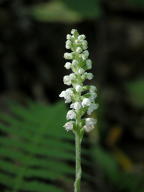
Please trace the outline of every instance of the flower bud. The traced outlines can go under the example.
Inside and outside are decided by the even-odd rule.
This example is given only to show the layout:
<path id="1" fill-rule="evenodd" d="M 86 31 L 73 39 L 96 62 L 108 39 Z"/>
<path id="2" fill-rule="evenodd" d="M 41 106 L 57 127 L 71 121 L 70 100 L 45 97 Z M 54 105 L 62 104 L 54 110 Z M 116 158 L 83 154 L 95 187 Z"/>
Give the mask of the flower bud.
<path id="1" fill-rule="evenodd" d="M 70 122 L 67 122 L 64 126 L 67 132 L 68 131 L 73 130 L 73 128 L 74 122 L 72 121 L 68 121 Z"/>
<path id="2" fill-rule="evenodd" d="M 71 67 L 71 63 L 70 62 L 66 62 L 65 67 L 66 69 L 70 69 Z"/>
<path id="3" fill-rule="evenodd" d="M 65 53 L 64 56 L 65 59 L 67 59 L 71 60 L 73 58 L 71 53 Z"/>

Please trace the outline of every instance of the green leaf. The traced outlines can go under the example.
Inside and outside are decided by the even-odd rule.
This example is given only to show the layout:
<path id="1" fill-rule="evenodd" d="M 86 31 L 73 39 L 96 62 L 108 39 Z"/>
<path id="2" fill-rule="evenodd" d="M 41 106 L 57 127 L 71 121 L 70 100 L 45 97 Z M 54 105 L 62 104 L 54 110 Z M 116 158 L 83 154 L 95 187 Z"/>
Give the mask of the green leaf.
<path id="1" fill-rule="evenodd" d="M 66 109 L 64 104 L 58 103 L 54 105 L 45 106 L 37 103 L 30 102 L 28 108 L 15 104 L 10 106 L 11 111 L 11 115 L 0 113 L 0 119 L 4 122 L 0 124 L 0 131 L 3 133 L 0 137 L 0 183 L 9 188 L 9 192 L 17 192 L 23 190 L 27 191 L 40 192 L 52 191 L 53 192 L 64 192 L 64 189 L 58 185 L 59 181 L 73 183 L 72 178 L 74 178 L 75 170 L 75 162 L 74 135 L 70 132 L 66 132 L 63 127 L 65 121 Z M 134 174 L 129 174 L 121 171 L 113 156 L 106 152 L 98 145 L 91 146 L 91 148 L 86 148 L 84 144 L 87 144 L 87 137 L 84 137 L 82 151 L 82 157 L 83 177 L 84 180 L 94 182 L 96 178 L 93 177 L 90 172 L 85 171 L 85 167 L 90 170 L 95 168 L 89 159 L 90 159 L 101 167 L 102 172 L 108 177 L 111 182 L 125 190 L 129 192 L 138 191 L 141 182 L 139 177 L 135 178 Z"/>
<path id="2" fill-rule="evenodd" d="M 74 136 L 73 134 L 64 130 L 63 126 L 65 122 L 65 118 L 66 112 L 65 105 L 61 103 L 54 105 L 45 106 L 40 104 L 30 102 L 28 107 L 23 107 L 19 105 L 15 104 L 10 105 L 12 116 L 1 112 L 0 117 L 3 121 L 0 125 L 0 130 L 4 135 L 0 136 L 0 146 L 1 144 L 0 153 L 0 170 L 3 174 L 0 174 L 0 184 L 4 184 L 7 188 L 8 187 L 12 189 L 9 191 L 16 192 L 22 190 L 38 192 L 42 192 L 49 191 L 58 192 L 65 191 L 61 188 L 56 186 L 56 182 L 56 181 L 61 180 L 65 181 L 72 180 L 70 176 L 74 177 L 75 173 L 74 165 L 75 159 Z M 84 159 L 82 159 L 83 165 L 91 166 L 90 162 Z M 55 184 L 45 184 L 42 182 L 43 180 L 47 181 L 51 181 L 55 182 Z M 81 153 L 85 155 L 89 154 L 88 150 L 84 148 Z M 91 179 L 91 177 L 86 173 L 84 173 L 84 178 Z M 74 162 L 71 164 L 66 162 Z M 6 178 L 7 182 L 4 182 Z"/>
<path id="3" fill-rule="evenodd" d="M 33 6 L 26 11 L 36 19 L 45 22 L 63 22 L 74 23 L 79 22 L 85 19 L 90 19 L 97 18 L 101 16 L 102 12 L 100 4 L 100 0 L 88 0 L 90 1 L 84 0 L 59 0 L 55 1 L 52 1 L 48 3 L 43 3 L 39 5 Z"/>
<path id="4" fill-rule="evenodd" d="M 49 3 L 45 3 L 35 6 L 34 6 L 28 10 L 29 14 L 30 14 L 35 18 L 38 20 L 45 22 L 69 22 L 71 23 L 76 22 L 80 22 L 82 19 L 81 15 L 77 12 L 72 10 L 65 6 L 65 4 L 61 1 L 52 1 Z"/>

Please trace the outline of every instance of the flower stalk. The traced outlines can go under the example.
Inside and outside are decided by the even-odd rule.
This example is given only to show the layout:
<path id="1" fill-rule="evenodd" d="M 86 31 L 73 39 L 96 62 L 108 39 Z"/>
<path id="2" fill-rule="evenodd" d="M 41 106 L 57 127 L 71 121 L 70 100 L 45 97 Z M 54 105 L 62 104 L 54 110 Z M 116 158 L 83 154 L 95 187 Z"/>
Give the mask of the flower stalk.
<path id="1" fill-rule="evenodd" d="M 66 117 L 68 121 L 64 126 L 67 131 L 73 131 L 75 138 L 76 161 L 76 176 L 74 186 L 74 192 L 80 192 L 80 187 L 82 171 L 81 166 L 81 145 L 84 132 L 89 132 L 94 129 L 96 123 L 96 119 L 90 117 L 86 117 L 86 115 L 90 115 L 98 108 L 98 104 L 94 102 L 97 97 L 96 88 L 97 87 L 90 85 L 85 85 L 84 82 L 86 80 L 90 80 L 93 78 L 93 74 L 86 71 L 91 69 L 92 67 L 92 61 L 87 57 L 89 57 L 88 46 L 85 35 L 79 35 L 78 31 L 74 29 L 73 29 L 70 34 L 67 35 L 66 48 L 71 50 L 71 52 L 67 52 L 64 54 L 64 58 L 71 61 L 72 62 L 66 62 L 65 64 L 65 68 L 69 70 L 70 68 L 73 72 L 69 75 L 64 76 L 63 80 L 65 85 L 71 86 L 73 87 L 66 89 L 67 90 L 60 92 L 62 93 L 58 96 L 65 98 L 65 103 L 71 103 L 70 105 L 70 109 L 67 113 Z"/>
<path id="2" fill-rule="evenodd" d="M 77 133 L 75 133 L 75 144 L 76 158 L 76 172 L 75 179 L 74 188 L 74 192 L 80 192 L 81 177 L 82 173 L 81 164 L 81 136 Z"/>

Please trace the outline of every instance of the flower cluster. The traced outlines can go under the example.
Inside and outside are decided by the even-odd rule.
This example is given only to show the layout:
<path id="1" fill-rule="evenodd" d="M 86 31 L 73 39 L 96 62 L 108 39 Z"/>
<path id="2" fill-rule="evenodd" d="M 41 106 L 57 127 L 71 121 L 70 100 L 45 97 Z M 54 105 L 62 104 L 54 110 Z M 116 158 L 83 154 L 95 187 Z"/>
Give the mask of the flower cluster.
<path id="1" fill-rule="evenodd" d="M 70 108 L 72 109 L 68 111 L 68 112 L 66 117 L 68 121 L 64 126 L 67 131 L 80 129 L 87 132 L 91 131 L 95 126 L 96 122 L 97 121 L 93 118 L 84 118 L 86 114 L 91 115 L 93 111 L 97 109 L 99 105 L 95 103 L 95 100 L 97 96 L 96 90 L 96 86 L 92 86 L 84 85 L 84 81 L 86 80 L 90 80 L 93 78 L 93 74 L 86 71 L 91 69 L 92 67 L 92 61 L 87 57 L 89 57 L 88 46 L 85 35 L 79 35 L 78 31 L 74 29 L 72 29 L 71 34 L 67 34 L 66 49 L 71 49 L 71 53 L 67 52 L 64 54 L 64 58 L 70 61 L 65 63 L 65 68 L 67 69 L 71 69 L 72 73 L 69 75 L 64 76 L 63 80 L 65 85 L 71 86 L 73 87 L 66 89 L 67 90 L 60 92 L 62 93 L 58 96 L 65 98 L 65 103 L 71 103 Z"/>

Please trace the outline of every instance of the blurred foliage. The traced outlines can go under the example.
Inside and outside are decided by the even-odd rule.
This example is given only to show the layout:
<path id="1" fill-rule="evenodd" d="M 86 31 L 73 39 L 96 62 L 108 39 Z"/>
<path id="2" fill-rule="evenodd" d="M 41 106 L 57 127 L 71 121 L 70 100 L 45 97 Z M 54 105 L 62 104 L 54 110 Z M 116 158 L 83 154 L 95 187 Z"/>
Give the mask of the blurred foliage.
<path id="1" fill-rule="evenodd" d="M 62 0 L 68 7 L 76 11 L 84 17 L 87 18 L 96 18 L 100 16 L 102 12 L 100 4 L 101 1 L 99 0 L 88 0 L 90 1 L 84 0 Z"/>
<path id="2" fill-rule="evenodd" d="M 37 19 L 41 21 L 54 22 L 54 21 L 57 22 L 79 22 L 83 20 L 81 19 L 95 18 L 100 17 L 101 13 L 101 9 L 100 7 L 99 0 L 91 0 L 90 2 L 86 0 L 78 0 L 80 1 L 75 0 L 71 1 L 71 0 L 61 0 L 57 1 L 52 1 L 48 3 L 44 3 L 39 5 L 36 5 L 32 7 L 28 10 L 29 14 L 31 14 Z"/>
<path id="3" fill-rule="evenodd" d="M 72 173 L 73 169 L 59 161 L 58 163 L 57 159 L 73 159 L 73 156 L 70 151 L 73 146 L 65 144 L 60 141 L 64 136 L 64 132 L 60 129 L 63 123 L 64 118 L 65 110 L 64 106 L 59 104 L 54 107 L 46 107 L 38 105 L 31 104 L 29 110 L 21 107 L 13 107 L 12 111 L 18 118 L 13 118 L 4 114 L 0 117 L 6 122 L 2 125 L 1 123 L 0 129 L 3 133 L 7 135 L 6 137 L 1 137 L 0 140 L 1 147 L 0 152 L 0 160 L 1 168 L 0 179 L 0 183 L 5 185 L 11 189 L 11 191 L 18 191 L 22 190 L 29 191 L 38 191 L 43 192 L 50 191 L 61 192 L 61 190 L 51 184 L 47 185 L 43 182 L 38 181 L 34 179 L 34 178 L 46 180 L 49 179 L 54 180 L 59 178 L 63 178 L 65 173 Z M 33 178 L 33 181 L 27 181 L 31 178 Z M 10 124 L 6 127 L 5 123 Z M 67 137 L 70 138 L 70 133 Z"/>
<path id="4" fill-rule="evenodd" d="M 53 21 L 60 22 L 78 22 L 82 20 L 82 18 L 80 14 L 74 11 L 73 11 L 66 7 L 64 3 L 60 1 L 52 1 L 52 2 L 34 6 L 30 9 L 29 8 L 29 13 L 33 15 L 37 20 L 49 22 L 55 22 Z"/>
<path id="5" fill-rule="evenodd" d="M 42 192 L 52 191 L 54 192 L 71 191 L 64 188 L 64 186 L 58 184 L 68 182 L 72 183 L 74 176 L 74 163 L 75 159 L 74 144 L 74 138 L 71 132 L 67 133 L 62 126 L 64 125 L 66 110 L 63 103 L 58 103 L 52 106 L 46 106 L 39 104 L 30 102 L 29 107 L 28 108 L 17 105 L 10 105 L 12 116 L 5 113 L 0 113 L 0 119 L 4 122 L 0 124 L 0 132 L 1 130 L 0 143 L 1 146 L 0 151 L 0 184 L 2 184 L 11 191 L 16 192 L 23 190 L 27 191 Z M 93 144 L 90 149 L 85 147 L 87 142 L 87 145 L 89 140 L 85 139 L 82 154 L 82 162 L 84 170 L 83 179 L 89 182 L 95 182 L 97 178 L 94 173 L 85 171 L 85 167 L 86 165 L 88 170 L 95 170 L 97 173 L 97 168 L 96 164 L 101 167 L 101 170 L 105 176 L 119 188 L 132 192 L 135 190 L 139 192 L 139 187 L 141 183 L 140 177 L 135 178 L 135 175 L 122 172 L 113 156 L 105 151 L 98 145 Z"/>
<path id="6" fill-rule="evenodd" d="M 130 96 L 130 98 L 133 104 L 138 107 L 144 107 L 144 80 L 142 79 L 138 79 L 138 80 L 130 82 L 127 84 L 127 89 Z"/>
<path id="7" fill-rule="evenodd" d="M 109 179 L 112 183 L 116 185 L 118 190 L 120 189 L 121 190 L 119 191 L 124 190 L 131 192 L 136 192 L 134 191 L 140 192 L 144 192 L 144 186 L 142 186 L 143 180 L 139 175 L 135 175 L 127 172 L 121 171 L 116 161 L 110 153 L 106 152 L 106 151 L 99 147 L 96 148 L 94 147 L 93 155 L 96 162 L 97 161 L 99 165 L 99 167 L 100 165 L 104 173 Z"/>

